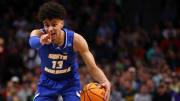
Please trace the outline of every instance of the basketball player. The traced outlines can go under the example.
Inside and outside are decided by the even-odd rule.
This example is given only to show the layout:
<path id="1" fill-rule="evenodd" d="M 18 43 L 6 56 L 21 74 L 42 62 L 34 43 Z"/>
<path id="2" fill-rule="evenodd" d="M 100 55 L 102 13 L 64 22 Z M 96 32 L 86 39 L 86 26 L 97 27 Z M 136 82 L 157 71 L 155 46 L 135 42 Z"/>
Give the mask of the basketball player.
<path id="1" fill-rule="evenodd" d="M 64 20 L 66 12 L 63 6 L 57 3 L 53 2 L 50 2 L 43 4 L 40 8 L 38 13 L 40 21 L 44 24 L 44 28 L 40 29 L 36 29 L 32 31 L 30 37 L 29 42 L 31 47 L 35 49 L 37 49 L 39 55 L 41 59 L 41 66 L 42 74 L 41 74 L 39 82 L 37 86 L 37 90 L 34 99 L 34 101 L 56 101 L 58 96 L 60 95 L 62 96 L 64 101 L 80 101 L 80 93 L 81 89 L 80 82 L 80 77 L 78 73 L 78 66 L 76 57 L 78 52 L 81 55 L 89 70 L 93 78 L 97 81 L 102 84 L 102 87 L 104 87 L 106 91 L 105 97 L 105 101 L 108 101 L 110 93 L 110 83 L 102 71 L 96 64 L 92 54 L 91 53 L 88 48 L 87 42 L 86 41 L 81 35 L 76 33 L 71 30 L 64 28 Z"/>

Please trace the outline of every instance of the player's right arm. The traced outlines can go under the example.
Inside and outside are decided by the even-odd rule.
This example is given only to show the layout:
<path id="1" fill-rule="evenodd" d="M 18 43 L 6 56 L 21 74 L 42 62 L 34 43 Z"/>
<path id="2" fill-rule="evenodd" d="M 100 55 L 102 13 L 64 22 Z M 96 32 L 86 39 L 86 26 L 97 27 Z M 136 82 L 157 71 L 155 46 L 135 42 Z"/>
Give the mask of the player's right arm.
<path id="1" fill-rule="evenodd" d="M 102 87 L 105 88 L 106 91 L 105 96 L 105 101 L 108 101 L 110 95 L 110 91 L 111 85 L 109 81 L 101 69 L 96 65 L 95 60 L 92 54 L 89 50 L 88 45 L 85 39 L 80 35 L 76 33 L 74 35 L 74 39 L 73 43 L 74 41 L 73 45 L 74 44 L 73 48 L 74 46 L 74 51 L 79 52 L 88 68 L 93 78 L 99 82 L 100 84 L 101 82 Z"/>
<path id="2" fill-rule="evenodd" d="M 30 37 L 34 36 L 38 36 L 39 37 L 44 34 L 42 30 L 40 29 L 36 29 L 32 31 L 30 35 Z"/>
<path id="3" fill-rule="evenodd" d="M 42 45 L 46 44 L 50 44 L 51 43 L 50 36 L 48 34 L 44 34 L 42 30 L 40 29 L 36 29 L 32 31 L 30 35 L 29 42 L 30 46 L 35 49 L 37 49 L 41 48 Z"/>

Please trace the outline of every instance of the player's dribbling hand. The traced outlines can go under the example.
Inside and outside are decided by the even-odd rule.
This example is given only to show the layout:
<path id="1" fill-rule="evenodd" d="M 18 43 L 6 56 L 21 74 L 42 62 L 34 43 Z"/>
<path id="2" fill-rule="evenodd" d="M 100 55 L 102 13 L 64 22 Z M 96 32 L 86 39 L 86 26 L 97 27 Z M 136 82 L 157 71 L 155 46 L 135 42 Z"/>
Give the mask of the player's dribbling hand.
<path id="1" fill-rule="evenodd" d="M 104 83 L 103 84 L 102 82 L 101 87 L 106 89 L 104 90 L 106 91 L 105 94 L 104 100 L 107 101 L 109 100 L 110 94 L 111 85 L 109 81 Z"/>
<path id="2" fill-rule="evenodd" d="M 46 44 L 50 44 L 51 43 L 51 39 L 49 34 L 45 34 L 40 37 L 40 42 L 42 45 Z"/>

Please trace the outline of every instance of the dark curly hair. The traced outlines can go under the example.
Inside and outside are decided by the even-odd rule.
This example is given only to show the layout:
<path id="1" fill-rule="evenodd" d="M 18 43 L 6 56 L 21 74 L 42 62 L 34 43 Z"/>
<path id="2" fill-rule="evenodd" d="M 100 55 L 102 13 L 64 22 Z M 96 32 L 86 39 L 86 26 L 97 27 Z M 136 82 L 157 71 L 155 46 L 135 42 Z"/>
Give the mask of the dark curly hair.
<path id="1" fill-rule="evenodd" d="M 49 1 L 51 2 L 44 3 L 40 8 L 38 13 L 38 17 L 40 21 L 44 21 L 46 19 L 50 20 L 54 18 L 58 18 L 59 19 L 64 20 L 64 19 L 66 15 L 66 11 L 64 7 L 62 5 L 55 2 Z"/>

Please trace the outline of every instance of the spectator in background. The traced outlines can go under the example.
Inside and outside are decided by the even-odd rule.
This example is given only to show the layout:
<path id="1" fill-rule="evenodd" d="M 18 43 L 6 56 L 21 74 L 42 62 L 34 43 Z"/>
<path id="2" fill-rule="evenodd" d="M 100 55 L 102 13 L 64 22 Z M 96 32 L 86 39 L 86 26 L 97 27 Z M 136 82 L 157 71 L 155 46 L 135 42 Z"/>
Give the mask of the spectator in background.
<path id="1" fill-rule="evenodd" d="M 152 101 L 152 96 L 150 95 L 148 90 L 149 90 L 147 85 L 145 84 L 143 84 L 140 89 L 140 92 L 135 94 L 134 101 Z"/>
<path id="2" fill-rule="evenodd" d="M 166 84 L 167 89 L 167 93 L 169 93 L 172 97 L 174 92 L 170 89 L 171 79 L 170 78 L 166 78 L 164 82 L 165 86 Z"/>
<path id="3" fill-rule="evenodd" d="M 152 95 L 156 90 L 156 88 L 153 80 L 152 79 L 148 79 L 150 80 L 147 80 L 146 84 L 148 88 L 148 92 Z"/>
<path id="4" fill-rule="evenodd" d="M 153 60 L 158 62 L 159 65 L 163 57 L 163 55 L 158 45 L 157 41 L 153 41 L 152 43 L 153 43 L 152 47 L 150 48 L 149 49 L 146 53 L 146 56 L 148 61 L 152 61 Z"/>
<path id="5" fill-rule="evenodd" d="M 172 80 L 171 84 L 170 85 L 170 89 L 174 92 L 178 93 L 179 91 L 178 81 L 178 77 L 176 73 L 177 72 L 173 72 L 171 76 Z"/>
<path id="6" fill-rule="evenodd" d="M 157 89 L 157 93 L 156 91 L 153 96 L 153 100 L 151 101 L 171 101 L 171 94 L 167 93 L 167 89 L 165 85 L 166 84 L 160 84 Z"/>
<path id="7" fill-rule="evenodd" d="M 130 76 L 130 81 L 134 90 L 137 91 L 138 91 L 138 84 L 136 80 L 137 76 L 136 75 L 137 71 L 136 73 L 136 68 L 134 67 L 129 67 L 127 72 Z"/>
<path id="8" fill-rule="evenodd" d="M 158 66 L 161 64 L 164 57 L 164 55 L 156 42 L 153 42 L 153 47 L 148 51 L 147 56 L 148 60 L 151 62 L 156 62 Z"/>
<path id="9" fill-rule="evenodd" d="M 37 88 L 36 83 L 31 83 L 32 93 L 33 91 L 32 95 L 28 96 L 28 101 L 34 101 L 34 95 L 36 91 Z"/>
<path id="10" fill-rule="evenodd" d="M 22 55 L 23 53 L 22 57 L 24 65 L 27 69 L 31 70 L 35 68 L 40 66 L 40 59 L 35 50 L 31 49 L 27 49 L 29 48 L 27 46 L 23 48 L 23 52 Z"/>
<path id="11" fill-rule="evenodd" d="M 112 32 L 110 28 L 105 22 L 101 22 L 101 23 L 98 29 L 98 33 L 102 38 L 104 41 L 105 41 L 108 36 L 112 36 Z"/>
<path id="12" fill-rule="evenodd" d="M 160 67 L 153 67 L 152 69 L 153 77 L 152 78 L 155 84 L 155 86 L 157 86 L 161 83 L 160 82 L 163 78 L 163 76 L 160 70 Z"/>
<path id="13" fill-rule="evenodd" d="M 10 81 L 12 82 L 13 87 L 14 87 L 19 91 L 21 88 L 20 81 L 19 77 L 15 76 L 13 76 Z"/>
<path id="14" fill-rule="evenodd" d="M 169 50 L 172 50 L 176 52 L 177 51 L 180 49 L 180 41 L 178 40 L 176 40 L 178 39 L 174 36 L 173 31 L 169 31 L 167 34 L 168 37 L 163 40 L 162 41 L 160 44 L 161 51 L 162 49 L 164 53 L 168 53 Z"/>
<path id="15" fill-rule="evenodd" d="M 145 60 L 145 50 L 142 45 L 142 44 L 137 41 L 135 41 L 132 43 L 132 47 L 133 51 L 132 49 L 131 52 L 130 51 L 131 57 L 135 60 L 137 58 L 139 58 L 143 60 L 144 58 Z"/>
<path id="16" fill-rule="evenodd" d="M 17 45 L 16 47 L 16 43 L 12 43 L 14 44 L 9 44 L 8 49 L 7 48 L 8 53 L 6 61 L 7 66 L 8 70 L 6 70 L 7 74 L 7 78 L 10 79 L 12 76 L 17 75 L 20 77 L 21 77 L 24 69 L 23 68 L 23 63 L 22 58 L 19 51 L 18 50 Z"/>
<path id="17" fill-rule="evenodd" d="M 116 87 L 115 83 L 112 83 L 111 89 L 112 89 L 110 100 L 111 101 L 123 101 L 122 94 L 121 92 L 116 89 Z"/>
<path id="18" fill-rule="evenodd" d="M 134 94 L 136 93 L 135 89 L 135 85 L 136 83 L 132 77 L 132 73 L 130 72 L 135 72 L 135 70 L 131 68 L 127 70 L 129 71 L 127 71 L 122 73 L 122 75 L 120 79 L 119 80 L 119 85 L 120 83 L 119 89 L 122 94 L 123 99 L 125 99 L 125 101 L 133 101 L 134 99 Z"/>
<path id="19" fill-rule="evenodd" d="M 27 40 L 28 40 L 30 32 L 29 33 L 28 27 L 24 25 L 24 26 L 21 27 L 23 28 L 19 28 L 16 34 L 16 39 L 20 39 L 25 42 Z"/>
<path id="20" fill-rule="evenodd" d="M 20 91 L 19 90 L 18 95 L 21 99 L 21 101 L 28 101 L 28 98 L 33 95 L 32 92 L 33 94 L 31 86 L 31 82 L 26 81 L 22 83 L 22 87 Z"/>
<path id="21" fill-rule="evenodd" d="M 169 50 L 167 55 L 166 56 L 167 63 L 170 65 L 171 69 L 172 70 L 176 70 L 178 66 L 178 62 L 179 62 L 176 55 L 176 52 L 172 50 Z"/>
<path id="22" fill-rule="evenodd" d="M 160 27 L 160 25 L 158 24 L 154 24 L 153 31 L 152 29 L 152 34 L 150 35 L 151 37 L 152 42 L 153 40 L 153 44 L 155 40 L 158 44 L 159 45 L 164 38 L 163 39 L 162 33 Z"/>
<path id="23" fill-rule="evenodd" d="M 18 17 L 15 21 L 14 19 L 13 26 L 15 27 L 19 29 L 20 29 L 27 25 L 28 23 L 28 21 L 23 17 Z"/>
<path id="24" fill-rule="evenodd" d="M 105 63 L 103 64 L 107 63 L 107 60 L 112 58 L 112 50 L 106 43 L 100 35 L 97 35 L 96 38 L 96 43 L 95 50 L 96 48 L 95 52 L 95 54 L 96 52 L 95 57 L 99 63 Z M 103 52 L 102 50 L 103 48 Z"/>
<path id="25" fill-rule="evenodd" d="M 20 88 L 19 82 L 19 78 L 15 76 L 14 76 L 10 79 L 12 80 L 8 82 L 7 93 L 7 101 L 21 101 L 20 95 L 19 97 L 18 95 L 18 91 L 20 90 L 19 86 Z"/>
<path id="26" fill-rule="evenodd" d="M 126 32 L 122 29 L 121 29 L 117 32 L 119 35 L 120 36 L 116 37 L 118 39 L 113 41 L 116 41 L 117 45 L 116 46 L 117 55 L 119 55 L 116 57 L 123 57 L 128 56 L 128 50 L 129 46 L 125 44 L 128 44 L 128 34 L 130 34 Z"/>
<path id="27" fill-rule="evenodd" d="M 173 97 L 173 101 L 180 101 L 180 89 L 178 92 L 174 92 Z M 180 80 L 178 83 L 178 87 L 180 88 Z"/>
<path id="28" fill-rule="evenodd" d="M 125 100 L 126 101 L 133 101 L 134 100 L 134 96 L 136 92 L 135 91 L 132 86 L 131 82 L 127 81 L 124 81 L 123 85 L 125 89 L 125 91 L 123 93 L 123 97 Z"/>
<path id="29" fill-rule="evenodd" d="M 163 36 L 165 39 L 169 39 L 172 35 L 173 38 L 176 37 L 176 30 L 173 25 L 172 21 L 168 21 L 167 24 L 167 30 L 166 28 L 163 32 Z"/>

